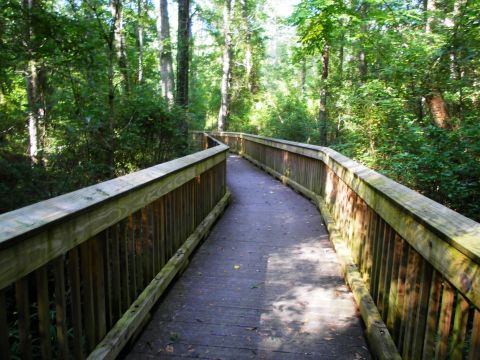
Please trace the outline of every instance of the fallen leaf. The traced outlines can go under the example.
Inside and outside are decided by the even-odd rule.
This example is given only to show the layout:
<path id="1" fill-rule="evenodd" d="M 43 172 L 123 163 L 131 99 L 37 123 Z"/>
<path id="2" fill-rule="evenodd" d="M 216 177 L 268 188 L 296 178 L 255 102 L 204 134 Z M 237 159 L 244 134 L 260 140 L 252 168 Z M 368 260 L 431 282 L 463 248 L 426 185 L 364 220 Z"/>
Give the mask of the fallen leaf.
<path id="1" fill-rule="evenodd" d="M 241 269 L 240 268 L 240 265 L 234 265 L 234 269 L 237 270 Z"/>

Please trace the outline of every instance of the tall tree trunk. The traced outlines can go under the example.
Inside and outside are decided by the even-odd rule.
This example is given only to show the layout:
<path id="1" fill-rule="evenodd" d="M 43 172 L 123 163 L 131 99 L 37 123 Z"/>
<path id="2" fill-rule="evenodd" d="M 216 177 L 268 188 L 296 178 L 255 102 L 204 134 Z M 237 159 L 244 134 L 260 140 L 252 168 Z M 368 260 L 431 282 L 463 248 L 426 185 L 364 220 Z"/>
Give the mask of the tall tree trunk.
<path id="1" fill-rule="evenodd" d="M 45 143 L 46 132 L 45 127 L 46 110 L 44 93 L 46 80 L 45 71 L 39 63 L 36 57 L 37 49 L 37 45 L 35 41 L 35 27 L 33 14 L 40 5 L 40 0 L 24 0 L 23 4 L 27 17 L 25 34 L 28 56 L 28 63 L 25 75 L 28 104 L 28 109 L 29 151 L 30 157 L 33 164 L 42 163 L 42 154 Z"/>
<path id="2" fill-rule="evenodd" d="M 301 89 L 301 93 L 303 97 L 305 95 L 306 85 L 306 76 L 307 72 L 306 59 L 304 56 L 301 61 L 301 71 L 300 75 Z"/>
<path id="3" fill-rule="evenodd" d="M 365 47 L 362 38 L 360 41 L 360 47 L 358 53 L 358 69 L 360 80 L 362 83 L 366 81 L 367 75 L 367 64 L 365 51 Z M 364 0 L 360 6 L 360 13 L 362 22 L 360 27 L 362 36 L 365 36 L 368 30 L 366 21 L 368 10 L 368 5 Z"/>
<path id="4" fill-rule="evenodd" d="M 428 85 L 430 88 L 430 92 L 425 98 L 425 102 L 432 117 L 434 123 L 437 127 L 442 128 L 450 128 L 450 117 L 448 113 L 447 106 L 442 94 L 442 92 L 438 88 L 435 83 L 431 83 Z M 434 15 L 433 13 L 436 9 L 435 0 L 424 0 L 424 10 L 426 19 L 425 24 L 425 33 L 432 33 L 433 24 L 434 20 Z M 426 80 L 429 82 L 432 80 L 428 79 Z"/>
<path id="5" fill-rule="evenodd" d="M 223 19 L 224 17 L 224 38 L 225 38 L 223 58 L 223 70 L 221 84 L 221 101 L 218 119 L 218 131 L 227 131 L 228 127 L 230 98 L 230 89 L 231 69 L 232 57 L 231 34 L 230 24 L 231 22 L 233 10 L 232 4 L 232 0 L 224 0 Z"/>
<path id="6" fill-rule="evenodd" d="M 177 39 L 178 43 L 177 58 L 177 78 L 176 97 L 175 101 L 180 106 L 186 108 L 188 107 L 189 74 L 189 49 L 190 17 L 190 0 L 178 0 L 178 35 Z"/>
<path id="7" fill-rule="evenodd" d="M 174 79 L 173 66 L 169 19 L 168 10 L 168 4 L 167 0 L 159 0 L 157 8 L 158 9 L 156 25 L 157 25 L 157 35 L 160 46 L 159 56 L 161 71 L 161 80 L 162 94 L 168 102 L 172 103 L 174 99 Z"/>
<path id="8" fill-rule="evenodd" d="M 129 80 L 127 62 L 125 43 L 125 39 L 123 25 L 123 11 L 122 0 L 110 0 L 110 9 L 113 22 L 114 42 L 118 63 L 123 80 L 123 84 L 124 90 L 127 94 L 129 91 Z"/>
<path id="9" fill-rule="evenodd" d="M 327 109 L 326 111 L 328 93 L 327 84 L 329 69 L 329 45 L 324 45 L 322 53 L 322 72 L 321 81 L 320 98 L 319 115 L 320 145 L 325 146 L 327 145 Z"/>
<path id="10" fill-rule="evenodd" d="M 143 84 L 143 58 L 144 38 L 143 15 L 143 0 L 137 0 L 137 38 L 138 56 L 138 60 L 137 79 L 139 84 Z"/>
<path id="11" fill-rule="evenodd" d="M 256 91 L 256 79 L 254 79 L 253 61 L 252 42 L 252 31 L 250 22 L 249 18 L 250 10 L 248 0 L 242 0 L 241 7 L 242 5 L 242 16 L 244 28 L 245 36 L 245 43 L 246 47 L 245 52 L 245 60 L 246 78 L 247 86 L 250 92 L 253 93 Z"/>

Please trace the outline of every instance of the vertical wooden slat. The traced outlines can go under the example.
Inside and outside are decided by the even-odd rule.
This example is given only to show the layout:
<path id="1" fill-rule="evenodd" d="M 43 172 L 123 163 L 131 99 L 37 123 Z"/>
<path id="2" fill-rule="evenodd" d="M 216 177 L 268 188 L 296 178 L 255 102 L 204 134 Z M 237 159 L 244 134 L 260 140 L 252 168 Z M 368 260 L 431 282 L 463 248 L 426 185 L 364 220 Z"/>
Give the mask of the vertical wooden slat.
<path id="1" fill-rule="evenodd" d="M 96 344 L 106 335 L 106 321 L 105 284 L 104 268 L 105 252 L 105 240 L 106 242 L 105 232 L 102 233 L 93 238 L 91 247 L 92 255 L 92 278 L 93 282 L 94 304 L 95 312 L 96 332 L 95 334 Z"/>
<path id="2" fill-rule="evenodd" d="M 31 341 L 30 336 L 30 321 L 29 300 L 28 281 L 28 277 L 23 277 L 15 283 L 16 303 L 17 303 L 18 317 L 19 343 L 19 349 L 20 355 L 22 359 L 31 359 L 32 355 Z"/>
<path id="3" fill-rule="evenodd" d="M 144 246 L 145 246 L 143 237 L 142 232 L 143 232 L 142 225 L 142 214 L 141 209 L 135 213 L 134 218 L 135 225 L 134 226 L 135 230 L 134 235 L 135 233 L 135 260 L 136 282 L 137 290 L 135 295 L 135 299 L 140 294 L 143 289 L 144 273 L 143 265 L 144 259 L 143 260 Z"/>
<path id="4" fill-rule="evenodd" d="M 56 320 L 56 329 L 58 349 L 58 358 L 63 359 L 68 359 L 68 345 L 66 315 L 66 303 L 65 280 L 65 276 L 64 255 L 56 258 L 53 262 L 54 267 L 55 289 L 55 298 Z"/>
<path id="5" fill-rule="evenodd" d="M 392 277 L 395 246 L 396 232 L 388 225 L 388 231 L 386 236 L 387 246 L 387 252 L 384 256 L 386 257 L 385 269 L 384 270 L 385 273 L 382 280 L 382 310 L 381 314 L 384 321 L 387 321 L 389 302 L 390 291 L 390 287 L 392 283 Z M 395 281 L 397 280 L 395 277 Z"/>
<path id="6" fill-rule="evenodd" d="M 469 309 L 469 304 L 465 298 L 459 293 L 456 302 L 454 319 L 452 337 L 452 344 L 451 359 L 461 359 L 463 355 L 467 330 L 468 319 Z M 480 356 L 480 352 L 478 355 Z"/>
<path id="7" fill-rule="evenodd" d="M 384 243 L 383 239 L 385 224 L 384 220 L 378 216 L 378 222 L 375 233 L 374 242 L 374 254 L 372 276 L 372 292 L 371 290 L 372 297 L 375 301 L 378 297 L 378 292 L 379 280 L 381 269 L 381 264 L 383 256 L 383 247 Z"/>
<path id="8" fill-rule="evenodd" d="M 78 248 L 72 248 L 69 253 L 69 274 L 70 280 L 71 302 L 72 323 L 73 331 L 73 353 L 75 359 L 84 359 L 82 341 L 83 337 L 82 322 L 81 299 L 81 286 L 79 266 Z"/>
<path id="9" fill-rule="evenodd" d="M 111 328 L 114 323 L 113 316 L 113 296 L 112 273 L 112 247 L 113 237 L 115 234 L 116 225 L 114 225 L 104 231 L 105 235 L 105 239 L 102 243 L 104 257 L 103 262 L 104 285 L 105 301 L 105 305 L 106 325 L 108 329 Z"/>
<path id="10" fill-rule="evenodd" d="M 120 277 L 121 309 L 122 313 L 128 309 L 130 305 L 130 278 L 129 247 L 129 232 L 128 219 L 120 221 L 118 230 L 119 247 L 119 261 L 121 268 Z"/>
<path id="11" fill-rule="evenodd" d="M 396 320 L 397 313 L 398 291 L 399 272 L 402 258 L 403 240 L 398 234 L 395 234 L 394 241 L 393 257 L 392 261 L 391 272 L 392 270 L 389 294 L 388 299 L 388 311 L 386 323 L 388 329 L 392 332 L 392 337 L 394 334 L 394 328 Z"/>
<path id="12" fill-rule="evenodd" d="M 478 359 L 478 354 L 480 354 L 480 310 L 476 309 L 475 309 L 473 317 L 471 340 L 468 355 L 468 360 L 473 360 Z"/>
<path id="13" fill-rule="evenodd" d="M 82 313 L 85 326 L 86 348 L 88 354 L 92 351 L 96 343 L 95 320 L 94 298 L 93 287 L 92 270 L 91 247 L 92 239 L 90 239 L 80 245 L 81 269 L 81 279 L 83 284 L 82 289 L 83 300 L 82 298 L 83 309 Z"/>
<path id="14" fill-rule="evenodd" d="M 425 335 L 425 330 L 427 321 L 429 297 L 433 273 L 433 267 L 422 258 L 422 270 L 419 288 L 419 300 L 414 318 L 415 321 L 413 333 L 413 343 L 411 349 L 411 359 L 417 359 L 421 358 Z"/>
<path id="15" fill-rule="evenodd" d="M 160 245 L 159 249 L 160 253 L 160 270 L 165 265 L 166 261 L 166 254 L 167 250 L 165 233 L 166 229 L 165 213 L 165 197 L 163 197 L 159 199 L 159 215 L 158 213 L 159 221 L 159 227 Z"/>
<path id="16" fill-rule="evenodd" d="M 402 318 L 404 305 L 405 293 L 405 283 L 407 271 L 408 258 L 409 250 L 409 246 L 407 242 L 403 240 L 402 245 L 402 252 L 401 252 L 399 268 L 397 284 L 397 294 L 395 316 L 395 320 L 392 337 L 393 336 L 396 344 L 400 347 L 400 344 L 402 344 L 402 340 L 404 323 Z"/>
<path id="17" fill-rule="evenodd" d="M 129 270 L 130 292 L 130 301 L 132 302 L 136 299 L 137 295 L 137 276 L 136 261 L 136 257 L 135 226 L 136 228 L 135 222 L 136 216 L 135 214 L 131 214 L 128 219 L 129 220 L 128 235 L 128 240 L 129 248 L 128 246 L 129 262 Z"/>
<path id="18" fill-rule="evenodd" d="M 384 301 L 387 284 L 386 285 L 387 272 L 390 271 L 388 262 L 389 258 L 390 246 L 390 242 L 391 234 L 392 230 L 390 226 L 385 225 L 383 231 L 381 235 L 382 250 L 380 254 L 381 258 L 379 262 L 378 288 L 377 293 L 377 308 L 383 318 L 384 311 Z"/>
<path id="19" fill-rule="evenodd" d="M 5 295 L 5 291 L 3 288 L 0 292 L 0 353 L 7 359 L 11 358 L 10 357 L 9 330 L 7 315 L 7 307 Z"/>
<path id="20" fill-rule="evenodd" d="M 51 359 L 51 344 L 49 330 L 50 324 L 48 284 L 47 264 L 35 271 L 37 291 L 38 316 L 39 322 L 40 351 L 43 359 Z"/>
<path id="21" fill-rule="evenodd" d="M 429 295 L 427 315 L 425 332 L 424 337 L 423 353 L 422 358 L 425 359 L 432 359 L 435 353 L 435 342 L 437 323 L 438 318 L 439 314 L 441 291 L 442 287 L 442 282 L 441 275 L 436 271 L 434 270 L 432 278 Z"/>
<path id="22" fill-rule="evenodd" d="M 453 312 L 454 294 L 454 290 L 447 281 L 444 281 L 443 288 L 442 302 L 441 307 L 437 333 L 438 341 L 436 345 L 435 352 L 435 359 L 441 359 L 446 358 L 448 354 L 448 340 L 450 333 L 450 329 Z"/>
<path id="23" fill-rule="evenodd" d="M 406 292 L 404 304 L 404 309 L 402 319 L 405 324 L 404 329 L 403 343 L 402 345 L 403 351 L 401 352 L 404 359 L 408 359 L 413 343 L 415 316 L 417 310 L 419 299 L 419 274 L 422 270 L 422 264 L 421 257 L 412 247 L 410 249 L 407 271 L 407 275 Z"/>
<path id="24" fill-rule="evenodd" d="M 120 231 L 120 226 L 116 225 L 110 229 L 110 246 L 111 268 L 111 301 L 112 321 L 112 325 L 119 319 L 122 313 L 122 305 L 121 286 L 122 288 L 121 279 L 122 273 L 125 273 L 125 269 L 120 266 L 120 244 L 121 240 Z"/>

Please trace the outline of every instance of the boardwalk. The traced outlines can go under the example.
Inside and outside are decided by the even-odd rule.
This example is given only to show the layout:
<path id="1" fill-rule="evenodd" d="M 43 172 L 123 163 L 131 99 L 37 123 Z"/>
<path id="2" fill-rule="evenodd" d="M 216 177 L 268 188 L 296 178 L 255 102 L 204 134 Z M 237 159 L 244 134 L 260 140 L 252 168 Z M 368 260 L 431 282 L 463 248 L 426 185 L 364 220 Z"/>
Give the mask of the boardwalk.
<path id="1" fill-rule="evenodd" d="M 344 284 L 336 258 L 317 210 L 309 201 L 239 157 L 231 156 L 228 161 L 228 185 L 232 193 L 231 204 L 206 241 L 194 256 L 189 267 L 164 298 L 141 335 L 126 358 L 131 359 L 164 358 L 241 359 L 366 359 L 370 357 L 352 295 Z"/>

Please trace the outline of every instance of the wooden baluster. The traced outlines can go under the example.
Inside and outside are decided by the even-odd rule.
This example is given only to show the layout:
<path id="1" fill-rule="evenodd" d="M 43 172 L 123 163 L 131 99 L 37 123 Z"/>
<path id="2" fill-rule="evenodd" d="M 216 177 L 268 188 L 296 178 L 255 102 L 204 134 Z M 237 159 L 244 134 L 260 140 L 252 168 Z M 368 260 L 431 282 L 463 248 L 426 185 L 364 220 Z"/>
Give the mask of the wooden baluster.
<path id="1" fill-rule="evenodd" d="M 105 231 L 92 239 L 91 249 L 92 253 L 92 275 L 94 299 L 96 335 L 96 344 L 101 341 L 105 335 L 107 329 L 106 325 L 105 280 L 104 268 L 105 254 Z"/>
<path id="2" fill-rule="evenodd" d="M 392 265 L 391 268 L 391 279 L 388 300 L 388 310 L 386 324 L 391 333 L 394 339 L 396 334 L 395 329 L 397 314 L 399 313 L 398 306 L 399 276 L 402 259 L 402 252 L 404 245 L 404 241 L 399 235 L 395 233 L 394 240 Z"/>
<path id="3" fill-rule="evenodd" d="M 480 310 L 476 309 L 474 311 L 471 336 L 471 341 L 468 356 L 468 360 L 473 360 L 478 359 L 478 354 L 480 354 Z"/>
<path id="4" fill-rule="evenodd" d="M 47 265 L 40 267 L 35 273 L 37 290 L 38 317 L 39 321 L 40 352 L 43 359 L 50 359 L 52 355 L 51 348 L 51 344 L 49 331 L 50 323 L 50 315 L 49 311 L 50 309 L 49 302 Z"/>
<path id="5" fill-rule="evenodd" d="M 83 283 L 83 289 L 82 293 L 83 297 L 83 310 L 82 312 L 85 325 L 86 345 L 87 353 L 90 353 L 96 345 L 96 316 L 94 306 L 94 297 L 92 273 L 92 267 L 91 244 L 93 239 L 90 239 L 80 245 L 81 275 L 81 279 Z"/>
<path id="6" fill-rule="evenodd" d="M 31 359 L 32 355 L 30 325 L 30 310 L 28 282 L 28 275 L 18 280 L 15 284 L 15 288 L 18 317 L 19 345 L 19 349 L 20 355 L 22 359 Z"/>
<path id="7" fill-rule="evenodd" d="M 406 241 L 402 241 L 402 250 L 399 269 L 397 284 L 397 297 L 395 315 L 395 321 L 393 329 L 393 335 L 395 342 L 400 349 L 404 333 L 404 328 L 405 324 L 403 320 L 403 312 L 405 296 L 405 284 L 407 271 L 407 267 L 410 247 Z"/>
<path id="8" fill-rule="evenodd" d="M 439 316 L 440 302 L 442 286 L 442 279 L 440 274 L 436 271 L 434 271 L 433 274 L 429 293 L 428 302 L 428 306 L 426 324 L 422 356 L 423 359 L 433 359 L 435 352 L 435 341 L 437 325 L 437 321 Z"/>
<path id="9" fill-rule="evenodd" d="M 118 230 L 119 252 L 119 261 L 121 269 L 121 272 L 119 272 L 120 280 L 121 309 L 120 314 L 126 311 L 129 307 L 131 303 L 131 290 L 130 271 L 129 238 L 129 219 L 125 219 L 120 221 Z"/>
<path id="10" fill-rule="evenodd" d="M 451 322 L 453 314 L 454 290 L 448 282 L 444 281 L 443 285 L 443 289 L 442 302 L 440 312 L 440 317 L 437 329 L 437 333 L 438 341 L 436 345 L 435 352 L 435 359 L 445 359 L 448 355 L 448 350 L 450 330 Z"/>
<path id="11" fill-rule="evenodd" d="M 407 274 L 406 295 L 404 303 L 403 322 L 405 323 L 404 330 L 402 356 L 406 359 L 411 358 L 410 354 L 413 343 L 414 328 L 415 320 L 415 315 L 417 311 L 419 300 L 420 275 L 423 270 L 422 267 L 423 263 L 419 254 L 411 247 L 407 269 Z"/>
<path id="12" fill-rule="evenodd" d="M 395 238 L 396 234 L 394 230 L 389 226 L 387 225 L 385 239 L 386 241 L 387 253 L 383 255 L 386 259 L 383 270 L 381 278 L 381 300 L 379 297 L 379 304 L 381 304 L 381 313 L 382 317 L 385 322 L 387 321 L 388 309 L 389 304 L 390 288 L 392 281 L 393 260 L 395 248 Z"/>
<path id="13" fill-rule="evenodd" d="M 379 268 L 377 292 L 376 305 L 383 319 L 383 316 L 385 307 L 384 300 L 386 296 L 386 289 L 388 285 L 384 284 L 387 277 L 387 272 L 391 270 L 388 263 L 390 254 L 390 242 L 392 230 L 389 225 L 385 224 L 384 229 L 381 235 L 382 249 L 380 255 L 379 264 Z"/>
<path id="14" fill-rule="evenodd" d="M 137 297 L 137 278 L 136 259 L 135 236 L 135 214 L 131 214 L 128 219 L 128 245 L 129 271 L 130 293 L 130 298 L 129 307 Z"/>
<path id="15" fill-rule="evenodd" d="M 428 315 L 428 307 L 430 291 L 432 283 L 433 269 L 431 265 L 422 258 L 422 268 L 419 289 L 419 300 L 414 318 L 415 322 L 413 332 L 413 343 L 411 349 L 411 359 L 417 359 L 421 358 L 426 330 L 427 319 Z"/>
<path id="16" fill-rule="evenodd" d="M 462 295 L 463 294 L 458 293 L 455 309 L 451 345 L 452 343 L 451 359 L 462 359 L 464 350 L 467 330 L 469 310 L 470 306 L 468 302 Z M 478 355 L 480 356 L 480 352 Z"/>
<path id="17" fill-rule="evenodd" d="M 0 352 L 5 359 L 9 359 L 10 357 L 9 331 L 9 328 L 7 316 L 7 306 L 5 296 L 5 288 L 0 291 Z"/>
<path id="18" fill-rule="evenodd" d="M 67 329 L 66 306 L 65 276 L 65 261 L 63 255 L 53 260 L 55 284 L 55 298 L 56 320 L 56 329 L 58 349 L 57 357 L 61 359 L 68 359 L 68 344 Z"/>
<path id="19" fill-rule="evenodd" d="M 105 294 L 105 304 L 106 326 L 108 330 L 113 326 L 114 322 L 113 317 L 113 290 L 112 257 L 112 244 L 115 240 L 114 238 L 116 231 L 116 224 L 109 228 L 104 231 L 105 235 L 101 245 L 103 245 L 103 252 L 104 256 L 103 263 L 103 267 Z"/>
<path id="20" fill-rule="evenodd" d="M 110 237 L 110 248 L 111 272 L 110 276 L 111 280 L 111 309 L 112 317 L 111 326 L 113 326 L 120 318 L 123 312 L 122 309 L 122 300 L 123 302 L 121 291 L 122 283 L 121 281 L 122 273 L 125 273 L 125 269 L 120 265 L 120 244 L 122 240 L 120 233 L 120 226 L 117 224 L 109 229 Z"/>
<path id="21" fill-rule="evenodd" d="M 82 320 L 81 297 L 81 285 L 79 265 L 78 246 L 69 251 L 69 274 L 71 297 L 71 310 L 72 316 L 73 338 L 73 354 L 75 359 L 84 359 L 83 348 L 83 335 Z"/>
<path id="22" fill-rule="evenodd" d="M 142 217 L 142 211 L 140 210 L 134 214 L 134 239 L 135 257 L 136 283 L 136 287 L 135 300 L 144 288 L 144 269 L 143 265 L 144 261 L 144 250 L 145 244 L 143 240 Z"/>

